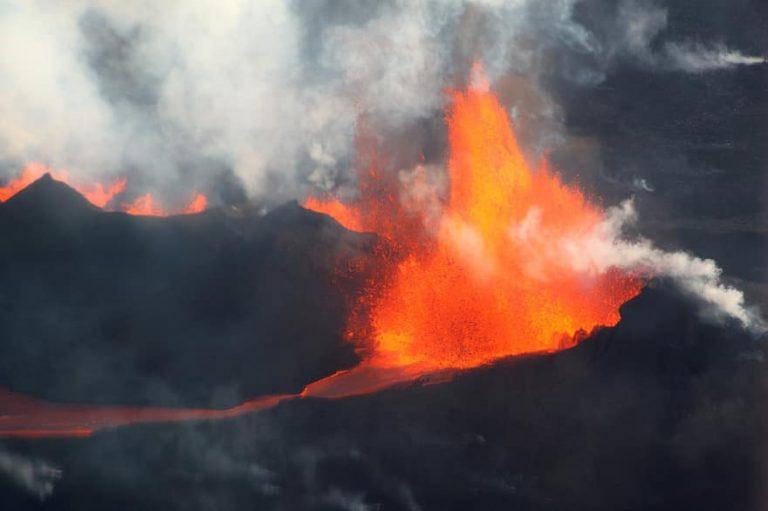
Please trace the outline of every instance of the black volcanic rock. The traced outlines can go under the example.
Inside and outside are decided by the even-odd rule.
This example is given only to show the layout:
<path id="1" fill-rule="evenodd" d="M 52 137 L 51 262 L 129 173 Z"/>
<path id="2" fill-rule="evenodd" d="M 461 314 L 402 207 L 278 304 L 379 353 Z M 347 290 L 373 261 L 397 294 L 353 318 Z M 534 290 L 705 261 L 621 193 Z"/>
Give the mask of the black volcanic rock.
<path id="1" fill-rule="evenodd" d="M 346 231 L 330 219 L 289 203 L 264 217 L 214 209 L 201 214 L 159 218 L 100 211 L 67 186 L 48 177 L 39 180 L 0 207 L 0 345 L 0 385 L 43 398 L 72 402 L 214 405 L 232 405 L 242 399 L 267 393 L 297 391 L 306 383 L 356 362 L 352 348 L 340 338 L 352 285 L 332 273 L 336 263 L 359 256 L 369 249 L 373 238 Z"/>
<path id="2" fill-rule="evenodd" d="M 43 442 L 5 441 L 15 455 L 45 460 L 63 470 L 64 477 L 51 498 L 42 502 L 0 479 L 2 502 L 15 509 L 208 509 L 211 502 L 232 509 L 326 509 L 353 508 L 465 510 L 757 510 L 762 496 L 766 390 L 765 344 L 735 324 L 715 324 L 702 319 L 698 306 L 668 283 L 657 280 L 621 308 L 622 319 L 615 327 L 596 330 L 575 348 L 552 354 L 515 357 L 463 372 L 448 382 L 429 385 L 419 382 L 368 395 L 333 401 L 306 399 L 283 403 L 272 411 L 216 422 L 147 425 L 100 432 L 90 439 Z M 348 298 L 354 295 L 376 238 L 348 232 L 331 219 L 289 203 L 264 216 L 219 209 L 196 215 L 157 219 L 83 209 L 66 223 L 48 215 L 11 214 L 11 203 L 0 206 L 0 233 L 8 242 L 0 247 L 0 379 L 12 389 L 59 401 L 229 405 L 247 396 L 298 390 L 303 384 L 355 363 L 351 348 L 341 340 Z M 362 270 L 355 278 L 337 274 L 333 269 L 354 261 Z M 46 208 L 30 199 L 29 211 Z"/>
<path id="3" fill-rule="evenodd" d="M 539 510 L 610 511 L 749 510 L 762 508 L 765 389 L 764 344 L 734 325 L 715 325 L 702 320 L 694 303 L 660 281 L 623 306 L 620 325 L 599 331 L 574 348 L 559 353 L 512 358 L 465 372 L 446 384 L 414 384 L 345 400 L 303 400 L 284 403 L 274 410 L 221 422 L 149 425 L 102 432 L 90 439 L 36 443 L 17 441 L 8 444 L 15 454 L 41 458 L 63 469 L 64 477 L 51 498 L 42 503 L 10 485 L 0 488 L 6 502 L 24 509 L 209 509 L 211 501 L 234 510 L 246 509 Z"/>
<path id="4" fill-rule="evenodd" d="M 554 354 L 518 357 L 464 373 L 447 384 L 407 387 L 347 400 L 286 403 L 273 417 L 286 445 L 313 446 L 316 487 L 303 490 L 319 494 L 343 487 L 350 494 L 365 495 L 369 503 L 382 503 L 386 509 L 408 509 L 408 500 L 398 489 L 402 483 L 422 509 L 631 510 L 745 510 L 759 507 L 765 424 L 765 345 L 736 325 L 718 325 L 702 320 L 695 304 L 662 281 L 654 284 L 622 307 L 622 320 L 616 327 L 600 330 L 573 349 Z M 280 484 L 302 486 L 288 470 L 281 472 Z M 242 426 L 220 424 L 212 428 L 212 437 Z M 255 429 L 264 419 L 250 418 Z"/>
<path id="5" fill-rule="evenodd" d="M 4 203 L 4 210 L 9 213 L 19 215 L 43 215 L 53 217 L 63 217 L 80 216 L 98 211 L 97 207 L 92 204 L 75 190 L 66 184 L 53 179 L 50 174 L 46 173 L 40 178 L 13 196 Z"/>

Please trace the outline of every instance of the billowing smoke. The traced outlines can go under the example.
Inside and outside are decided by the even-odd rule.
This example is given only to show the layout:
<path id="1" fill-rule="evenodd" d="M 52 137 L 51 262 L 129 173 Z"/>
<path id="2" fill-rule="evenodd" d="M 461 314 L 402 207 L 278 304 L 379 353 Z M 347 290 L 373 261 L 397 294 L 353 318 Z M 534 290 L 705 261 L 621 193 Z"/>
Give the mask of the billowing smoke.
<path id="1" fill-rule="evenodd" d="M 539 210 L 532 208 L 523 221 L 510 227 L 510 235 L 530 252 L 528 271 L 539 278 L 546 279 L 548 275 L 540 270 L 546 267 L 545 261 L 553 266 L 566 265 L 571 269 L 588 276 L 602 274 L 611 268 L 617 268 L 649 277 L 663 277 L 671 279 L 684 291 L 700 301 L 705 317 L 716 320 L 734 319 L 746 327 L 758 332 L 765 331 L 765 325 L 758 312 L 746 307 L 743 293 L 739 290 L 722 283 L 722 271 L 713 260 L 699 258 L 682 251 L 671 252 L 660 249 L 647 239 L 627 239 L 623 232 L 635 221 L 637 216 L 632 200 L 627 200 L 617 207 L 608 210 L 605 220 L 590 232 L 561 234 L 549 232 L 541 227 Z"/>
<path id="2" fill-rule="evenodd" d="M 120 2 L 105 0 L 77 0 L 53 5 L 49 2 L 9 0 L 0 3 L 0 25 L 5 43 L 0 51 L 0 164 L 6 177 L 31 161 L 40 161 L 85 179 L 128 174 L 133 184 L 166 197 L 198 188 L 209 191 L 236 182 L 253 198 L 276 201 L 303 196 L 309 188 L 331 188 L 348 177 L 356 122 L 362 115 L 386 134 L 406 130 L 422 120 L 441 116 L 445 88 L 464 80 L 472 60 L 482 60 L 492 81 L 508 76 L 509 106 L 532 152 L 551 149 L 562 135 L 558 107 L 540 85 L 541 79 L 555 74 L 582 84 L 598 84 L 617 61 L 631 59 L 641 66 L 692 72 L 762 62 L 761 58 L 742 55 L 718 42 L 670 41 L 654 46 L 667 24 L 666 11 L 649 1 L 625 0 L 608 10 L 597 0 L 515 1 L 480 0 L 357 2 L 214 1 Z M 605 19 L 581 20 L 577 12 L 580 7 L 606 13 Z"/>
<path id="3" fill-rule="evenodd" d="M 45 461 L 25 457 L 0 449 L 0 474 L 6 477 L 23 489 L 41 500 L 45 500 L 54 490 L 56 482 L 60 479 L 62 474 L 59 468 Z"/>
<path id="4" fill-rule="evenodd" d="M 117 2 L 108 0 L 77 0 L 65 3 L 7 0 L 0 4 L 0 26 L 5 42 L 0 52 L 0 174 L 11 175 L 28 162 L 40 161 L 87 180 L 128 175 L 130 185 L 152 191 L 165 198 L 199 189 L 207 192 L 215 204 L 245 195 L 272 203 L 305 196 L 312 189 L 331 190 L 351 180 L 358 120 L 380 135 L 392 139 L 387 157 L 396 162 L 399 151 L 423 155 L 425 147 L 408 147 L 410 135 L 425 122 L 442 118 L 447 87 L 464 86 L 472 61 L 482 61 L 489 78 L 508 107 L 525 152 L 534 158 L 568 140 L 560 106 L 544 85 L 552 77 L 584 87 L 599 84 L 620 63 L 661 72 L 697 73 L 764 62 L 763 57 L 746 55 L 718 40 L 667 40 L 668 11 L 650 0 L 624 0 L 607 4 L 601 0 L 514 1 L 480 0 L 392 0 L 384 2 L 329 1 L 303 2 L 226 0 Z M 570 253 L 572 263 L 598 272 L 610 265 L 671 276 L 716 309 L 747 324 L 754 322 L 739 291 L 720 285 L 719 270 L 713 261 L 657 250 L 648 241 L 622 242 L 620 226 L 632 216 L 630 204 L 614 211 L 602 231 L 587 239 L 565 240 L 557 249 Z M 642 179 L 637 186 L 647 191 L 653 189 Z M 443 143 L 435 140 L 420 141 L 423 146 Z M 439 155 L 426 163 L 439 166 Z"/>

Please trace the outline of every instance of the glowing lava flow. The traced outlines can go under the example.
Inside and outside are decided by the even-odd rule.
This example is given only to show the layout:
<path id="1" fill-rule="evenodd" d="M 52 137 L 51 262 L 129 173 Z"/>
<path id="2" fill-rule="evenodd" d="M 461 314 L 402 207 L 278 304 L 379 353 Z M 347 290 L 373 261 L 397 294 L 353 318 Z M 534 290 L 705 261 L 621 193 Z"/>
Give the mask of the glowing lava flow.
<path id="1" fill-rule="evenodd" d="M 358 346 L 363 361 L 352 370 L 342 371 L 308 385 L 300 394 L 264 397 L 227 410 L 64 406 L 25 400 L 0 408 L 0 436 L 85 436 L 96 429 L 145 422 L 224 418 L 271 407 L 284 400 L 310 397 L 337 398 L 373 392 L 400 383 L 426 377 L 437 382 L 455 372 L 514 354 L 557 350 L 572 345 L 575 339 L 601 325 L 614 325 L 619 319 L 618 307 L 641 291 L 642 279 L 613 270 L 601 273 L 578 271 L 559 256 L 557 241 L 588 236 L 598 230 L 605 219 L 601 210 L 589 203 L 578 189 L 565 185 L 544 166 L 535 172 L 529 168 L 517 144 L 505 111 L 478 73 L 471 89 L 452 93 L 452 105 L 447 114 L 450 149 L 447 165 L 450 183 L 447 198 L 440 201 L 436 220 L 433 199 L 405 208 L 401 197 L 408 192 L 397 175 L 380 170 L 375 163 L 360 167 L 357 197 L 348 203 L 335 198 L 309 199 L 304 206 L 331 215 L 349 229 L 376 232 L 396 250 L 378 252 L 382 274 L 368 283 L 348 322 L 348 338 Z M 424 168 L 418 168 L 413 186 L 425 186 Z M 438 197 L 434 190 L 421 196 Z M 150 197 L 144 211 L 152 211 Z"/>
<path id="2" fill-rule="evenodd" d="M 226 409 L 196 409 L 126 406 L 101 406 L 54 404 L 20 395 L 0 389 L 0 437 L 30 438 L 80 437 L 89 436 L 100 429 L 119 427 L 133 424 L 201 420 L 223 419 L 274 407 L 281 401 L 298 397 L 295 395 L 277 395 L 263 396 L 243 403 L 235 407 Z"/>
<path id="3" fill-rule="evenodd" d="M 369 286 L 358 307 L 362 312 L 352 315 L 349 327 L 349 339 L 361 343 L 369 358 L 362 363 L 369 372 L 378 367 L 383 375 L 399 369 L 405 378 L 440 369 L 473 367 L 501 357 L 522 353 L 557 350 L 572 344 L 574 336 L 601 326 L 611 326 L 619 321 L 618 307 L 638 293 L 643 283 L 639 278 L 616 271 L 590 276 L 532 252 L 527 231 L 544 232 L 553 240 L 593 233 L 605 219 L 601 211 L 589 203 L 578 189 L 566 186 L 544 166 L 536 172 L 529 168 L 517 144 L 505 111 L 481 77 L 467 92 L 452 92 L 452 106 L 447 114 L 450 148 L 448 163 L 450 189 L 434 234 L 414 241 L 412 228 L 391 232 L 392 225 L 411 226 L 411 218 L 389 218 L 386 226 L 377 225 L 380 217 L 368 202 L 369 191 L 348 205 L 328 198 L 324 201 L 308 200 L 305 207 L 331 215 L 342 213 L 339 222 L 350 227 L 360 226 L 395 238 L 401 246 L 413 249 L 394 266 L 394 272 Z M 361 173 L 363 191 L 377 187 L 376 174 Z M 338 376 L 349 379 L 357 376 L 344 373 Z"/>

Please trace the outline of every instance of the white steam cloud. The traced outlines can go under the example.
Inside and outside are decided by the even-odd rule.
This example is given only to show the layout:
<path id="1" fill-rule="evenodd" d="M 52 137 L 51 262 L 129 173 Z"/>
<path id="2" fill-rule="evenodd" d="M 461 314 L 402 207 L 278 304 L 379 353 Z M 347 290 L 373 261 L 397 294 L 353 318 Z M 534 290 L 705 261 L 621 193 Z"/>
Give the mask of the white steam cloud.
<path id="1" fill-rule="evenodd" d="M 568 265 L 569 269 L 588 276 L 603 274 L 612 267 L 650 277 L 665 277 L 671 279 L 684 291 L 701 302 L 705 316 L 714 320 L 734 319 L 744 326 L 757 332 L 765 330 L 765 326 L 759 314 L 746 306 L 742 292 L 723 283 L 721 279 L 722 271 L 713 260 L 699 258 L 682 251 L 670 252 L 655 247 L 651 241 L 642 238 L 634 240 L 624 239 L 623 232 L 626 227 L 636 220 L 636 212 L 630 199 L 617 206 L 608 210 L 604 221 L 590 232 L 562 234 L 549 232 L 540 225 L 540 211 L 533 207 L 520 224 L 511 226 L 510 233 L 530 253 L 533 261 L 547 261 L 555 268 Z M 531 268 L 531 273 L 539 278 L 547 278 L 539 271 L 544 265 L 539 264 Z"/>
<path id="2" fill-rule="evenodd" d="M 76 177 L 86 179 L 129 174 L 161 195 L 208 185 L 225 169 L 231 170 L 252 197 L 280 200 L 304 195 L 309 187 L 331 188 L 350 167 L 356 119 L 362 114 L 380 127 L 404 127 L 441 113 L 445 89 L 465 77 L 470 60 L 482 60 L 491 79 L 511 75 L 522 77 L 537 100 L 513 99 L 514 118 L 533 132 L 531 144 L 552 146 L 559 128 L 558 109 L 537 86 L 540 76 L 557 72 L 581 82 L 598 83 L 617 59 L 631 57 L 649 66 L 693 72 L 763 62 L 722 46 L 678 41 L 655 54 L 651 44 L 667 24 L 666 12 L 648 1 L 624 0 L 600 29 L 589 29 L 576 19 L 574 8 L 584 1 L 400 0 L 372 3 L 212 0 L 155 2 L 151 1 L 76 0 L 54 3 L 38 0 L 0 0 L 0 28 L 5 40 L 0 52 L 0 173 L 9 176 L 31 160 L 66 168 Z M 562 60 L 582 63 L 552 69 L 551 55 L 571 52 L 583 58 Z"/>
<path id="3" fill-rule="evenodd" d="M 42 501 L 51 495 L 55 487 L 56 482 L 60 479 L 62 474 L 59 468 L 45 461 L 28 458 L 15 454 L 0 449 L 0 473 L 7 477 L 21 488 L 35 496 Z"/>

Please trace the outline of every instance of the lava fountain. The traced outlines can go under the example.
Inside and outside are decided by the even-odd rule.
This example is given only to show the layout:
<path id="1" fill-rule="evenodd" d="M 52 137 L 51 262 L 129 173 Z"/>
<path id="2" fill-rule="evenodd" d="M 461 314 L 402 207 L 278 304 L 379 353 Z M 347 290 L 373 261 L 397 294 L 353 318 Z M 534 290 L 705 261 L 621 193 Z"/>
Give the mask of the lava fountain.
<path id="1" fill-rule="evenodd" d="M 350 319 L 348 335 L 368 355 L 363 365 L 382 369 L 389 379 L 393 370 L 400 368 L 409 376 L 442 369 L 473 367 L 505 356 L 531 352 L 558 350 L 571 344 L 578 334 L 618 323 L 620 305 L 636 295 L 642 287 L 642 279 L 613 269 L 598 275 L 576 271 L 550 257 L 537 257 L 537 250 L 545 251 L 548 247 L 532 247 L 527 231 L 535 229 L 553 240 L 594 233 L 605 220 L 602 210 L 589 203 L 579 189 L 565 185 L 544 164 L 534 172 L 523 157 L 505 111 L 476 66 L 474 84 L 466 91 L 453 91 L 446 119 L 449 130 L 450 153 L 447 163 L 449 194 L 442 202 L 439 220 L 423 227 L 427 234 L 414 236 L 412 210 L 405 219 L 388 217 L 386 225 L 381 225 L 377 206 L 369 204 L 372 197 L 389 197 L 404 190 L 386 190 L 390 183 L 379 181 L 380 172 L 359 172 L 362 193 L 348 204 L 332 198 L 307 200 L 304 207 L 331 215 L 348 228 L 375 231 L 407 248 L 407 254 L 393 265 L 390 273 L 369 284 Z M 416 216 L 427 219 L 425 211 L 416 211 Z M 392 226 L 406 226 L 401 230 L 392 230 Z"/>
<path id="2" fill-rule="evenodd" d="M 358 347 L 362 363 L 310 384 L 299 394 L 262 397 L 228 410 L 63 406 L 13 396 L 10 415 L 0 410 L 0 436 L 83 436 L 101 428 L 144 422 L 226 418 L 271 407 L 282 401 L 309 397 L 334 398 L 363 394 L 419 378 L 431 383 L 450 377 L 452 373 L 515 354 L 555 351 L 572 345 L 578 337 L 600 326 L 612 326 L 619 321 L 618 307 L 639 293 L 644 279 L 615 269 L 587 272 L 566 263 L 557 251 L 559 241 L 593 235 L 607 219 L 601 209 L 590 203 L 579 189 L 566 185 L 544 165 L 534 170 L 527 163 L 519 147 L 506 112 L 476 66 L 473 84 L 467 91 L 452 91 L 447 117 L 450 151 L 447 161 L 448 192 L 441 194 L 430 186 L 423 166 L 417 167 L 408 186 L 394 173 L 384 171 L 375 157 L 358 169 L 358 194 L 349 201 L 335 197 L 309 198 L 304 207 L 332 216 L 350 230 L 377 232 L 384 241 L 374 255 L 380 263 L 380 274 L 366 284 L 348 320 L 347 339 Z M 415 188 L 423 191 L 407 208 L 402 198 Z"/>

